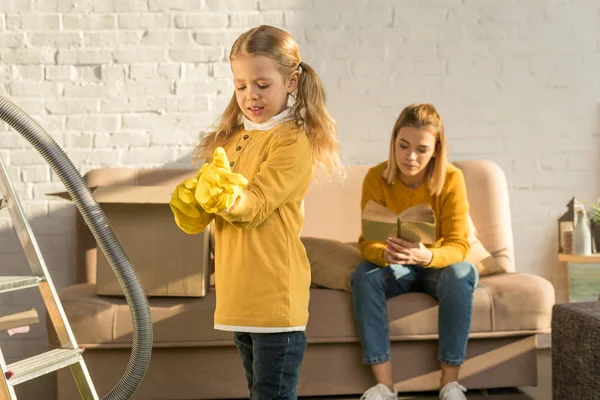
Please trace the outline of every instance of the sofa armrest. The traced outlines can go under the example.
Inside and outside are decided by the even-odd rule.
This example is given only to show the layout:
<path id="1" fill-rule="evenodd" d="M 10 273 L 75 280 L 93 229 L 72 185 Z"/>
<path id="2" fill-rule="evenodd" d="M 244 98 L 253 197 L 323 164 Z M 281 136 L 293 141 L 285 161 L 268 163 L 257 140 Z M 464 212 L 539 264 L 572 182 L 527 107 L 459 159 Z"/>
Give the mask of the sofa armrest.
<path id="1" fill-rule="evenodd" d="M 577 400 L 597 398 L 600 388 L 600 376 L 597 369 L 600 365 L 600 312 L 600 302 L 587 302 L 585 303 L 572 303 L 555 305 L 553 309 L 552 324 L 552 375 L 553 395 L 554 399 L 569 400 Z"/>

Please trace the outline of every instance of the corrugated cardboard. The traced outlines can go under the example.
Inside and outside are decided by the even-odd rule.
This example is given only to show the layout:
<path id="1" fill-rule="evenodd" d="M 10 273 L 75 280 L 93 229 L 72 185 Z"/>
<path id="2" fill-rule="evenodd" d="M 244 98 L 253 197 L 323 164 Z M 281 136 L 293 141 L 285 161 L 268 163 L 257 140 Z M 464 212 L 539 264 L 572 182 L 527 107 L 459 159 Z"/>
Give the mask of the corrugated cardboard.
<path id="1" fill-rule="evenodd" d="M 133 265 L 148 296 L 202 297 L 207 293 L 209 285 L 209 228 L 197 235 L 186 235 L 175 224 L 169 203 L 174 186 L 137 186 L 135 181 L 127 185 L 98 186 L 91 189 L 95 199 L 100 204 L 106 215 L 114 232 Z M 96 252 L 96 293 L 100 295 L 124 295 L 119 283 L 102 250 Z M 68 192 L 50 194 L 69 199 Z"/>

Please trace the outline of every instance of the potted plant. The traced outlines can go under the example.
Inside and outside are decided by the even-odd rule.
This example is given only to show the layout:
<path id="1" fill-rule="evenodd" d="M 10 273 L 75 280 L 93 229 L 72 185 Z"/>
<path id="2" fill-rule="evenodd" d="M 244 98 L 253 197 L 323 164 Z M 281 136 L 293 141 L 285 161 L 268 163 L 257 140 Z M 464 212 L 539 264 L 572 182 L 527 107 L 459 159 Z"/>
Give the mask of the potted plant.
<path id="1" fill-rule="evenodd" d="M 595 252 L 600 252 L 600 199 L 595 202 L 585 202 L 588 206 L 588 218 L 590 222 L 592 235 L 595 247 Z"/>

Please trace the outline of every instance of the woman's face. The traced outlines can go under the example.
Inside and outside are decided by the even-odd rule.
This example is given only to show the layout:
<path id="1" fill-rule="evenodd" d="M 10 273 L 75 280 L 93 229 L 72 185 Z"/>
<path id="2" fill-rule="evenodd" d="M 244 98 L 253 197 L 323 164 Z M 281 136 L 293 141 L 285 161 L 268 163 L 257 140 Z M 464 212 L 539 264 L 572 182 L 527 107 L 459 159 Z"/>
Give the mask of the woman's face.
<path id="1" fill-rule="evenodd" d="M 401 174 L 404 178 L 408 178 L 413 182 L 419 178 L 424 178 L 427 166 L 436 153 L 436 144 L 437 140 L 435 135 L 427 130 L 407 126 L 400 129 L 396 136 L 395 143 L 396 162 Z"/>

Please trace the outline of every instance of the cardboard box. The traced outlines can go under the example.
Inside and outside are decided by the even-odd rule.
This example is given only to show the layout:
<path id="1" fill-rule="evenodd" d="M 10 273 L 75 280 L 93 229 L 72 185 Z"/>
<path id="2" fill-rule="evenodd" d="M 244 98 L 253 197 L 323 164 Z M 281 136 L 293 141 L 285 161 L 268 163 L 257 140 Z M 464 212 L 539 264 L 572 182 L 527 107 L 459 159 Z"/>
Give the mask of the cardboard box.
<path id="1" fill-rule="evenodd" d="M 110 185 L 91 188 L 94 197 L 104 211 L 118 240 L 132 263 L 148 296 L 203 297 L 208 292 L 210 281 L 210 270 L 209 227 L 202 233 L 195 235 L 184 234 L 176 225 L 169 204 L 174 186 L 137 186 L 133 183 L 129 185 Z M 96 253 L 96 294 L 101 295 L 124 295 L 119 282 L 103 252 L 99 250 Z M 52 194 L 63 198 L 71 199 L 67 192 Z"/>

